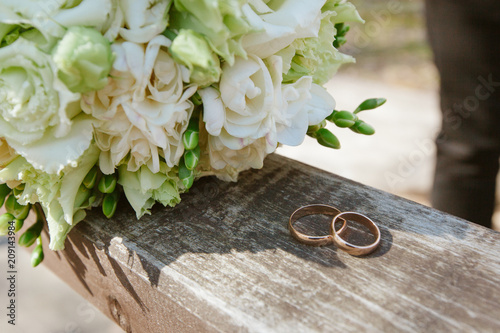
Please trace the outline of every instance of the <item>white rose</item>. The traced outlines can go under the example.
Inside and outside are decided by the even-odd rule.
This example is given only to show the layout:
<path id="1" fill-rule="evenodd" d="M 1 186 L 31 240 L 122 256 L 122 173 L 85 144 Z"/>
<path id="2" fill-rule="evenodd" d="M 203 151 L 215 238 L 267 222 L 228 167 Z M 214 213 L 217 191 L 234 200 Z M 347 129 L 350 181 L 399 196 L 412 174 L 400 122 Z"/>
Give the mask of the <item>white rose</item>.
<path id="1" fill-rule="evenodd" d="M 59 38 L 63 36 L 67 27 L 76 26 L 83 26 L 95 28 L 111 41 L 116 38 L 123 23 L 123 15 L 119 7 L 119 0 L 93 0 L 71 1 L 10 0 L 3 0 L 0 6 L 0 22 L 10 24 L 26 24 L 34 27 L 42 33 L 46 38 L 55 37 Z"/>
<path id="2" fill-rule="evenodd" d="M 184 87 L 183 80 L 187 81 L 190 73 L 174 62 L 165 49 L 172 43 L 165 36 L 157 36 L 146 45 L 129 42 L 118 42 L 112 45 L 116 57 L 111 74 L 110 84 L 102 90 L 84 95 L 81 105 L 84 111 L 103 121 L 96 129 L 96 143 L 102 151 L 100 158 L 100 168 L 105 173 L 112 173 L 117 165 L 125 161 L 129 171 L 137 171 L 141 165 L 147 165 L 154 174 L 160 170 L 159 157 L 163 157 L 169 168 L 177 165 L 184 151 L 182 140 L 182 134 L 186 129 L 194 107 L 189 98 L 196 92 L 197 86 Z"/>
<path id="3" fill-rule="evenodd" d="M 121 0 L 120 4 L 123 14 L 125 27 L 120 29 L 120 36 L 126 40 L 137 43 L 146 43 L 157 35 L 162 33 L 166 28 L 168 22 L 167 15 L 171 4 L 171 0 Z"/>
<path id="4" fill-rule="evenodd" d="M 298 38 L 317 37 L 320 28 L 321 20 L 321 9 L 325 3 L 325 0 L 288 0 L 269 2 L 261 0 L 252 0 L 248 2 L 250 3 L 243 6 L 243 11 L 248 21 L 252 27 L 257 32 L 248 34 L 242 38 L 242 44 L 245 50 L 249 53 L 254 54 L 262 58 L 266 58 L 285 48 Z"/>
<path id="5" fill-rule="evenodd" d="M 20 38 L 12 44 L 0 49 L 0 132 L 10 146 L 37 168 L 49 173 L 56 173 L 63 169 L 66 165 L 74 163 L 88 147 L 92 138 L 92 124 L 88 117 L 78 116 L 81 110 L 78 105 L 80 94 L 72 93 L 57 77 L 57 69 L 50 55 L 39 50 L 32 42 Z"/>
<path id="6" fill-rule="evenodd" d="M 322 122 L 327 116 L 331 114 L 335 107 L 335 101 L 323 87 L 312 83 L 312 76 L 301 77 L 296 83 L 283 85 L 281 91 L 281 99 L 282 103 L 281 107 L 277 107 L 275 115 L 276 123 L 277 139 L 279 143 L 291 146 L 299 146 L 303 141 L 307 132 L 308 126 L 316 125 Z"/>
<path id="7" fill-rule="evenodd" d="M 219 87 L 220 93 L 214 88 L 206 88 L 199 91 L 203 101 L 204 109 L 204 119 L 206 130 L 210 135 L 215 136 L 229 149 L 238 150 L 250 145 L 256 140 L 265 137 L 267 144 L 276 148 L 277 142 L 288 145 L 296 146 L 303 142 L 308 126 L 319 124 L 333 111 L 335 104 L 333 99 L 324 88 L 312 83 L 312 76 L 303 77 L 293 84 L 281 84 L 282 57 L 272 56 L 266 60 L 267 67 L 262 60 L 255 56 L 249 56 L 248 60 L 237 58 L 234 66 L 225 65 Z M 275 149 L 266 149 L 269 153 Z"/>
<path id="8" fill-rule="evenodd" d="M 203 119 L 206 124 L 207 131 L 214 136 L 218 136 L 227 147 L 234 150 L 243 148 L 256 140 L 267 136 L 273 139 L 275 135 L 275 126 L 273 116 L 273 112 L 275 105 L 275 91 L 281 88 L 281 69 L 276 66 L 267 67 L 263 60 L 250 54 L 247 59 L 236 57 L 234 66 L 224 65 L 219 86 L 220 94 L 213 88 L 207 88 L 200 90 L 204 108 Z"/>
<path id="9" fill-rule="evenodd" d="M 225 169 L 228 166 L 234 169 L 238 172 L 246 170 L 251 168 L 258 169 L 262 168 L 264 158 L 270 153 L 270 149 L 273 152 L 276 147 L 268 144 L 266 138 L 261 138 L 242 148 L 237 150 L 230 149 L 223 142 L 220 137 L 212 136 L 208 136 L 208 147 L 210 163 L 211 167 L 217 170 Z"/>

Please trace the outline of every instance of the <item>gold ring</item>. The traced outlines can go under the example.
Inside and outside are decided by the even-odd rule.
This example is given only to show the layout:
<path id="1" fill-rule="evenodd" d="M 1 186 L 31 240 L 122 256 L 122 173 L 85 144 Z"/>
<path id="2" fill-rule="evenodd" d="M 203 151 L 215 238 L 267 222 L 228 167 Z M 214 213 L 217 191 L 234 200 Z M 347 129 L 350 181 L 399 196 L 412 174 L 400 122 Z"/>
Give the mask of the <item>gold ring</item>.
<path id="1" fill-rule="evenodd" d="M 336 216 L 341 213 L 337 208 L 330 206 L 322 204 L 313 204 L 311 205 L 303 206 L 294 211 L 290 217 L 288 227 L 290 232 L 295 239 L 302 243 L 313 246 L 320 246 L 327 245 L 333 243 L 333 235 L 331 234 L 323 236 L 312 236 L 301 233 L 296 230 L 293 225 L 297 220 L 305 216 L 319 214 L 323 214 L 332 216 Z M 344 219 L 342 227 L 335 233 L 342 234 L 346 227 L 346 222 Z M 334 229 L 334 223 L 333 226 Z"/>
<path id="2" fill-rule="evenodd" d="M 356 256 L 366 255 L 372 253 L 379 245 L 381 236 L 380 231 L 377 225 L 369 218 L 361 214 L 353 212 L 344 212 L 335 216 L 332 221 L 330 228 L 330 231 L 333 236 L 333 241 L 336 246 L 349 254 Z M 369 245 L 363 246 L 358 246 L 350 243 L 341 238 L 339 232 L 335 230 L 335 224 L 337 221 L 337 219 L 341 219 L 354 221 L 362 224 L 368 228 L 375 237 L 375 241 Z"/>

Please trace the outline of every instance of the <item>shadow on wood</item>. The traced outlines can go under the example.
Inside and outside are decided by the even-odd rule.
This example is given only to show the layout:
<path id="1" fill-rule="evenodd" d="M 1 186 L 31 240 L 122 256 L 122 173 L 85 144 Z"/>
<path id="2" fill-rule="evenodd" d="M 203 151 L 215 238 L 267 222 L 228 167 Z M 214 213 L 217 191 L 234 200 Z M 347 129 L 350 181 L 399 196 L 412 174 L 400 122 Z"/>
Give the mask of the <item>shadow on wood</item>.
<path id="1" fill-rule="evenodd" d="M 46 264 L 63 279 L 129 332 L 206 331 L 300 332 L 357 331 L 446 330 L 463 331 L 499 327 L 500 238 L 497 233 L 420 205 L 278 156 L 267 157 L 264 169 L 243 173 L 238 183 L 226 183 L 210 178 L 200 180 L 175 208 L 156 207 L 151 215 L 138 220 L 125 201 L 111 222 L 95 210 L 71 232 L 62 256 L 46 251 Z M 352 257 L 332 246 L 316 248 L 298 244 L 287 231 L 288 216 L 298 207 L 312 203 L 331 204 L 343 211 L 357 211 L 370 217 L 380 225 L 383 245 L 373 254 L 365 258 Z"/>

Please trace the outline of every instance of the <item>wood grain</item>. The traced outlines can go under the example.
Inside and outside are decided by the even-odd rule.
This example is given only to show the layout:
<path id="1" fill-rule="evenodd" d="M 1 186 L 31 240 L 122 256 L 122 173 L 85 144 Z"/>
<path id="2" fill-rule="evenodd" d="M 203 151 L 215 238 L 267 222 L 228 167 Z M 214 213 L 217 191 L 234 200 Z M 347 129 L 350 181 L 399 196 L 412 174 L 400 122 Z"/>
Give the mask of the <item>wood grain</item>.
<path id="1" fill-rule="evenodd" d="M 200 180 L 175 208 L 156 207 L 152 215 L 137 221 L 133 212 L 124 202 L 113 220 L 108 220 L 96 209 L 71 232 L 64 251 L 55 253 L 46 251 L 46 265 L 128 332 L 361 332 L 500 332 L 500 234 L 496 232 L 412 202 L 276 155 L 267 158 L 263 169 L 243 173 L 238 183 L 226 183 L 210 178 Z M 364 258 L 353 257 L 331 246 L 316 248 L 300 244 L 291 237 L 287 229 L 288 216 L 298 207 L 312 203 L 332 204 L 343 211 L 356 211 L 367 215 L 380 225 L 382 236 L 382 246 L 373 254 Z"/>

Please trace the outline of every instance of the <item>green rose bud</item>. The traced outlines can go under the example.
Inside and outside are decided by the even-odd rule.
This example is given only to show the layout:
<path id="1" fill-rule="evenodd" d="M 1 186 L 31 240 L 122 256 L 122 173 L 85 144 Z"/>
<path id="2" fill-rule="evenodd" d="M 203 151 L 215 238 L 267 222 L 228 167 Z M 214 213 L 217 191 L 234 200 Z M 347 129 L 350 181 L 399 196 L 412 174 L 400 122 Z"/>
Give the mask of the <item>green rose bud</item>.
<path id="1" fill-rule="evenodd" d="M 65 35 L 58 43 L 53 52 L 53 59 L 57 66 L 58 70 L 58 76 L 66 85 L 71 91 L 82 93 L 102 89 L 108 84 L 108 78 L 113 62 L 113 55 L 111 50 L 110 43 L 104 36 L 95 29 L 79 26 L 74 26 L 69 28 Z"/>
<path id="2" fill-rule="evenodd" d="M 210 83 L 218 82 L 222 71 L 220 67 L 220 62 L 218 57 L 212 50 L 203 36 L 191 30 L 186 30 L 182 29 L 173 41 L 170 50 L 175 61 L 188 67 L 191 70 L 190 81 L 201 86 L 206 86 L 212 84 Z"/>

